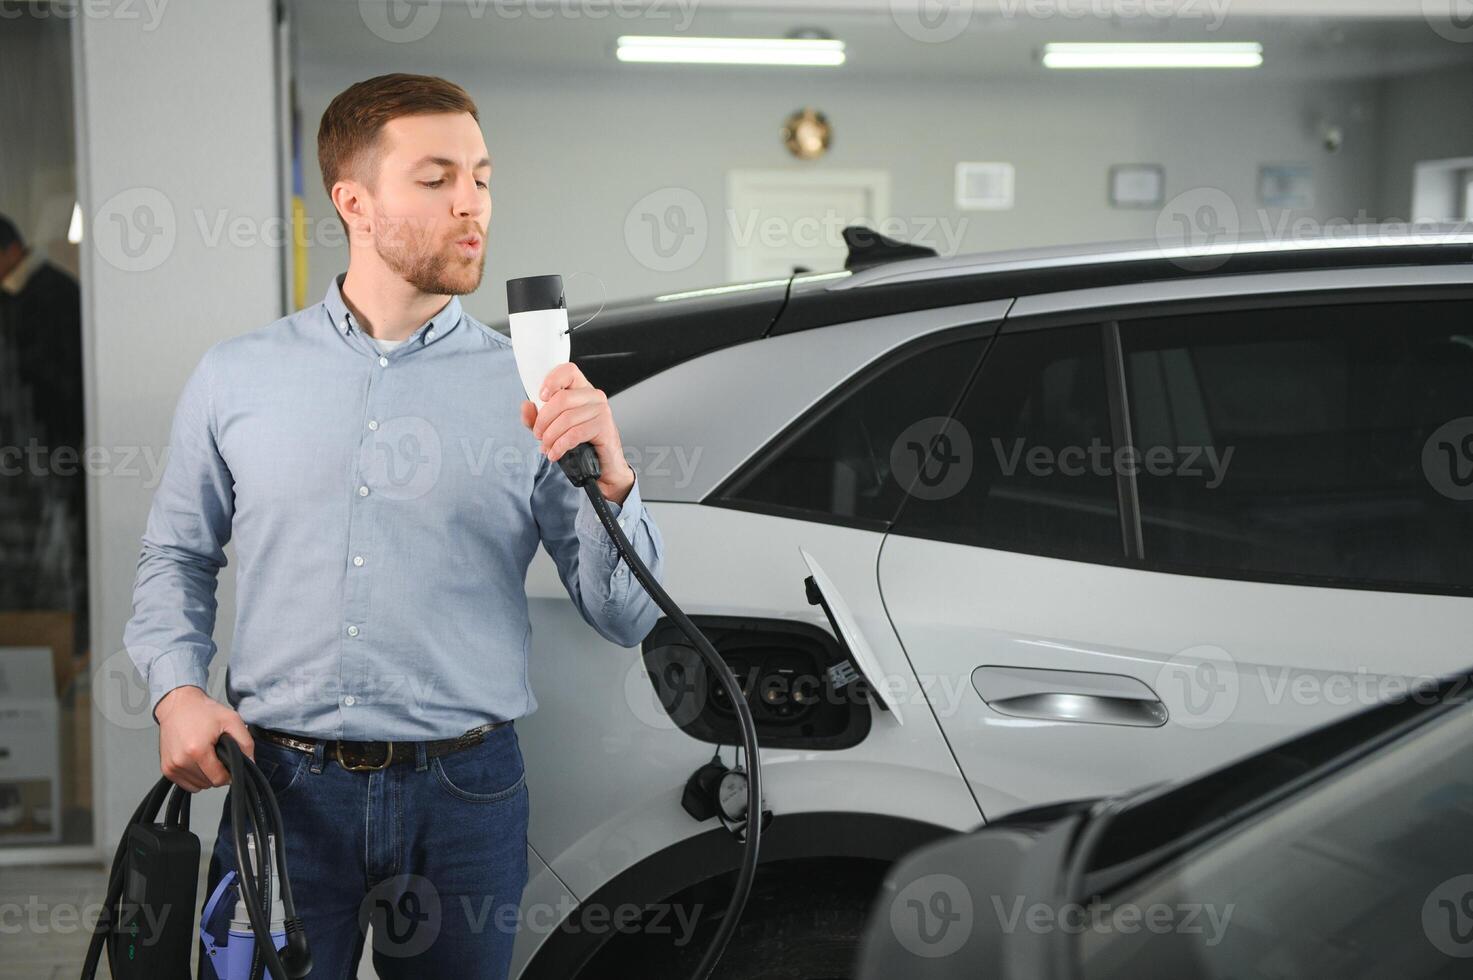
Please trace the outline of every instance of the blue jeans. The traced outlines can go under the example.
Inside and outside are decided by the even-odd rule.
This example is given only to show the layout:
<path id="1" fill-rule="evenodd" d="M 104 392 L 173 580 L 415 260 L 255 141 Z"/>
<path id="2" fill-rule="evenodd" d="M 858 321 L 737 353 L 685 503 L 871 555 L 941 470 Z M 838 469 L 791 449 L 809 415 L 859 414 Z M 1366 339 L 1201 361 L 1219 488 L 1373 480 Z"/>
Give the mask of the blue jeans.
<path id="1" fill-rule="evenodd" d="M 529 808 L 524 765 L 513 723 L 490 731 L 481 745 L 429 759 L 420 748 L 414 760 L 373 772 L 350 772 L 318 749 L 311 754 L 256 739 L 255 761 L 275 792 L 281 810 L 289 874 L 298 914 L 302 917 L 313 962 L 310 980 L 352 980 L 356 975 L 368 923 L 372 923 L 373 967 L 383 980 L 447 977 L 499 980 L 507 978 L 528 870 L 526 833 Z M 209 867 L 207 897 L 225 873 L 237 866 L 228 800 Z M 212 968 L 201 965 L 200 978 L 214 980 Z"/>

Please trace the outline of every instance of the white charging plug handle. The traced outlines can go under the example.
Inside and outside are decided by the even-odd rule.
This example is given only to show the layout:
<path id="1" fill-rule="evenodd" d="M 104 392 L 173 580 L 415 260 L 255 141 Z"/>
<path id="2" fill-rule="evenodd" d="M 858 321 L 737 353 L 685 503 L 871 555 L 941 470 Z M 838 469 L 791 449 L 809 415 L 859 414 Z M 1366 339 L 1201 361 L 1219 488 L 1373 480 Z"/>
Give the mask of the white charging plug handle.
<path id="1" fill-rule="evenodd" d="M 568 361 L 570 357 L 570 337 L 566 310 L 561 308 L 512 313 L 509 318 L 510 330 L 519 375 L 527 396 L 540 412 L 544 403 L 539 394 L 547 374 L 557 365 Z"/>

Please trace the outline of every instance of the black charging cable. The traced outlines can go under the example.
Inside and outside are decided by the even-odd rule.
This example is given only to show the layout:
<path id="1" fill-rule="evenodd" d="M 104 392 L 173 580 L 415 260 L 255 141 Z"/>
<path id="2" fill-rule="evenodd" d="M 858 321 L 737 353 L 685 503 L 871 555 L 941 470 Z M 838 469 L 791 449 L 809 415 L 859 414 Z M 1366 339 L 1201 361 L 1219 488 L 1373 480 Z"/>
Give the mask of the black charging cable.
<path id="1" fill-rule="evenodd" d="M 221 733 L 214 750 L 231 776 L 230 802 L 239 889 L 255 938 L 250 980 L 262 980 L 265 969 L 279 980 L 300 980 L 309 974 L 312 963 L 302 920 L 297 916 L 287 868 L 282 820 L 275 796 L 261 771 L 228 733 Z M 115 852 L 104 907 L 94 929 L 81 975 L 82 980 L 95 979 L 103 948 L 107 947 L 110 970 L 115 974 L 112 945 L 108 940 L 113 933 L 124 890 L 129 834 L 125 831 Z M 191 793 L 164 777 L 153 786 L 128 821 L 128 826 L 152 823 L 167 799 L 166 828 L 188 831 Z M 286 946 L 279 954 L 270 933 L 271 883 L 271 856 L 267 846 L 273 839 L 285 918 Z M 260 843 L 256 864 L 251 864 L 245 837 L 247 828 Z"/>
<path id="2" fill-rule="evenodd" d="M 259 768 L 245 755 L 231 735 L 222 732 L 215 749 L 231 774 L 231 820 L 241 901 L 245 906 L 255 939 L 250 980 L 262 980 L 262 971 L 269 968 L 273 977 L 300 980 L 310 973 L 312 961 L 302 920 L 297 914 L 288 871 L 282 820 L 276 797 Z M 286 946 L 278 953 L 270 931 L 272 846 L 273 842 L 284 913 Z M 258 844 L 256 865 L 250 863 L 245 832 L 248 826 Z"/>
<path id="3" fill-rule="evenodd" d="M 558 461 L 573 485 L 585 491 L 600 521 L 635 577 L 664 612 L 683 632 L 726 690 L 737 716 L 743 750 L 749 764 L 747 775 L 747 830 L 743 844 L 743 857 L 735 887 L 717 932 L 694 975 L 695 980 L 707 980 L 723 953 L 737 926 L 751 891 L 758 865 L 763 820 L 759 747 L 753 718 L 736 676 L 701 631 L 676 604 L 644 564 L 615 518 L 596 482 L 600 469 L 595 450 L 590 443 L 583 443 L 563 454 Z"/>

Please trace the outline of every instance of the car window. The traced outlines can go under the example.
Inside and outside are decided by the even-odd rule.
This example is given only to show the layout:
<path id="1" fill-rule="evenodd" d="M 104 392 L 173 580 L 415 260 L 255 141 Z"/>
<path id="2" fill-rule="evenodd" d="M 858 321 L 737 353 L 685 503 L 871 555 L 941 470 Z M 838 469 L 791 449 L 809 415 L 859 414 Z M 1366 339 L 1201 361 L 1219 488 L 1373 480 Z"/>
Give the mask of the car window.
<path id="1" fill-rule="evenodd" d="M 951 445 L 966 449 L 953 454 L 958 460 L 948 479 L 932 485 L 914 484 L 893 532 L 1000 549 L 1090 561 L 1119 561 L 1123 555 L 1104 369 L 1102 331 L 1097 324 L 1002 334 L 997 338 L 957 414 Z"/>
<path id="2" fill-rule="evenodd" d="M 1473 951 L 1473 837 L 1466 829 L 1473 812 L 1473 755 L 1466 750 L 1473 733 L 1473 708 L 1465 706 L 1255 819 L 1204 844 L 1158 872 L 1092 899 L 1072 921 L 1084 980 L 1115 980 L 1147 976 L 1232 980 L 1249 977 L 1333 977 L 1343 980 L 1467 977 Z"/>
<path id="3" fill-rule="evenodd" d="M 1473 586 L 1473 550 L 1466 545 L 1473 527 L 1473 305 L 1445 300 L 1270 309 L 1141 320 L 1120 325 L 1137 469 L 1144 559 L 1149 563 L 1197 570 L 1309 578 L 1392 586 Z"/>
<path id="4" fill-rule="evenodd" d="M 932 420 L 948 417 L 981 355 L 985 338 L 976 336 L 936 344 L 932 340 L 850 383 L 788 437 L 749 474 L 720 495 L 723 499 L 788 511 L 869 522 L 889 522 L 904 495 L 904 484 L 913 473 L 911 444 L 917 431 L 934 427 Z"/>

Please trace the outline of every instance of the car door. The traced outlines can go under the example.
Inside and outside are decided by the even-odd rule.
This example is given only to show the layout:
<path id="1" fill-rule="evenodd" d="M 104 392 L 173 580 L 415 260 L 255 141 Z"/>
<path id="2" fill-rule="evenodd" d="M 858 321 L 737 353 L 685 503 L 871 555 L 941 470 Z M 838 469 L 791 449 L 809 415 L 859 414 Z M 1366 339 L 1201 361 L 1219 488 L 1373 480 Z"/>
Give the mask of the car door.
<path id="1" fill-rule="evenodd" d="M 879 587 L 894 627 L 986 816 L 1063 799 L 1117 793 L 1149 782 L 1190 775 L 1377 700 L 1404 695 L 1423 677 L 1465 668 L 1473 659 L 1464 640 L 1473 621 L 1473 560 L 1467 547 L 1473 519 L 1473 307 L 1465 290 L 1341 289 L 1326 295 L 1324 277 L 1304 276 L 1304 286 L 1256 296 L 1252 276 L 1217 291 L 1240 295 L 1152 304 L 1149 288 L 1111 292 L 1126 301 L 1112 307 L 1027 315 L 1006 321 L 951 422 L 950 454 L 932 454 L 930 481 L 914 483 L 879 556 Z M 1376 271 L 1358 270 L 1347 285 L 1374 287 Z"/>

